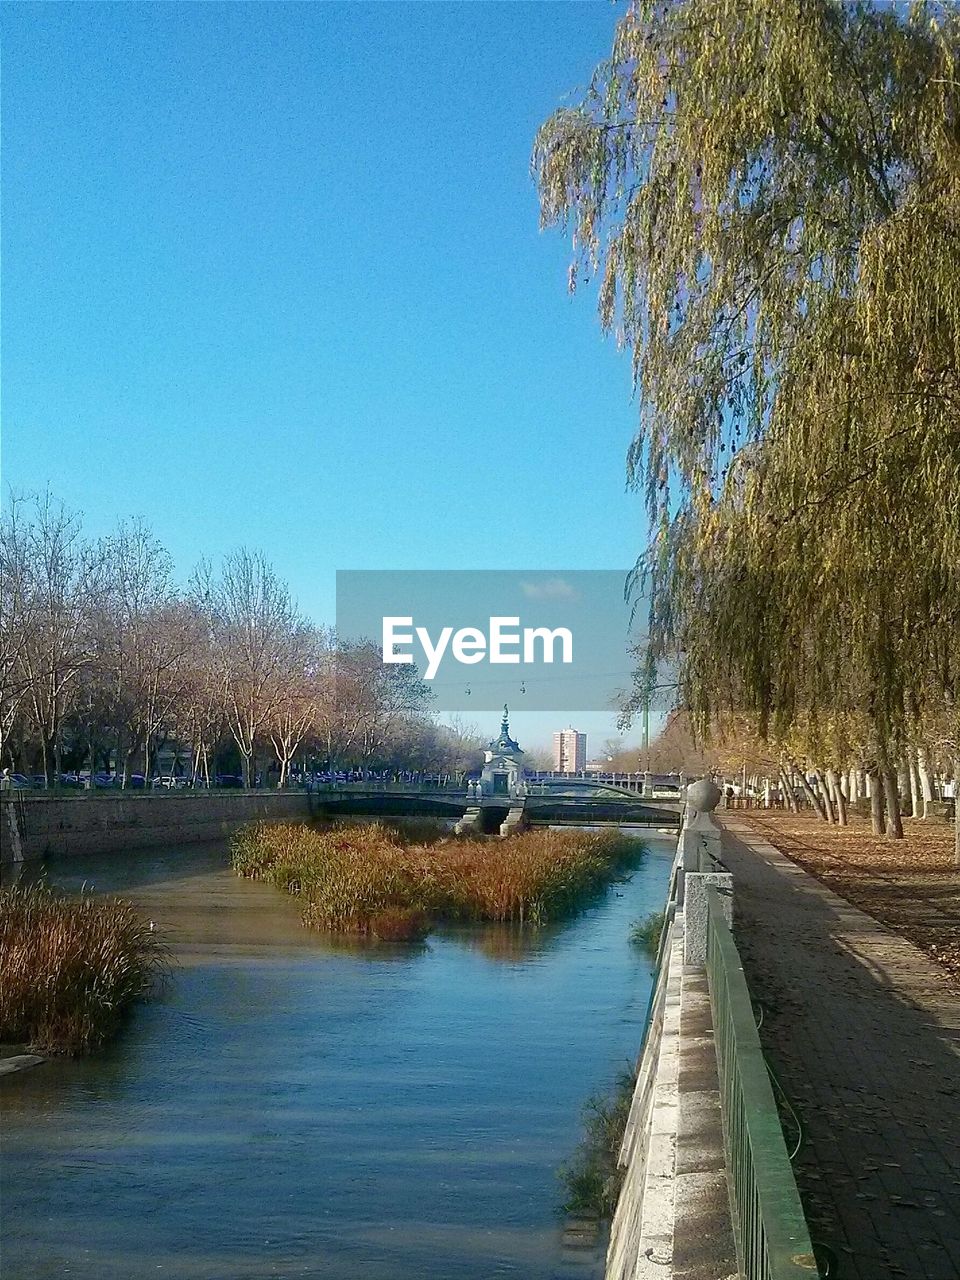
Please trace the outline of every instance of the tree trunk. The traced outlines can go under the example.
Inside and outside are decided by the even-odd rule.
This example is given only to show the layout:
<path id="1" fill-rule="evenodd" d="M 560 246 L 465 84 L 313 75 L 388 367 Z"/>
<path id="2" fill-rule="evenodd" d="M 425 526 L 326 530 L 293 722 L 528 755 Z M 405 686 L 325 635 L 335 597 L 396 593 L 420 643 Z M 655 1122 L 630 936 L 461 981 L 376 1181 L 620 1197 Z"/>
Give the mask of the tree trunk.
<path id="1" fill-rule="evenodd" d="M 907 762 L 911 777 L 911 788 L 913 799 L 913 817 L 922 817 L 924 808 L 923 794 L 921 781 L 917 763 L 917 753 L 915 749 L 908 749 L 907 756 Z"/>
<path id="2" fill-rule="evenodd" d="M 867 778 L 871 807 L 872 830 L 874 835 L 881 836 L 885 833 L 884 794 L 878 771 L 870 770 Z"/>
<path id="3" fill-rule="evenodd" d="M 248 790 L 252 787 L 252 752 L 248 755 L 245 751 L 242 755 L 242 772 L 244 788 Z"/>
<path id="4" fill-rule="evenodd" d="M 822 815 L 828 824 L 834 824 L 835 820 L 834 812 L 829 791 L 822 774 L 817 769 L 814 774 L 817 786 L 816 790 L 821 802 L 822 810 Z"/>
<path id="5" fill-rule="evenodd" d="M 132 762 L 136 747 L 129 747 L 124 754 L 124 759 L 121 785 L 121 789 L 126 789 L 129 787 L 132 771 Z"/>
<path id="6" fill-rule="evenodd" d="M 954 759 L 953 770 L 953 788 L 954 810 L 955 841 L 954 860 L 956 865 L 960 868 L 960 755 Z"/>
<path id="7" fill-rule="evenodd" d="M 844 827 L 848 825 L 848 816 L 846 800 L 843 790 L 842 785 L 838 783 L 836 790 L 836 799 L 839 824 Z"/>
<path id="8" fill-rule="evenodd" d="M 841 783 L 835 770 L 827 770 L 827 782 L 830 789 L 835 807 L 837 821 L 840 826 L 848 826 L 846 802 Z"/>
<path id="9" fill-rule="evenodd" d="M 803 790 L 816 814 L 823 820 L 827 820 L 825 813 L 819 798 L 810 785 L 804 772 L 791 762 L 791 767 L 796 775 L 798 776 Z"/>
<path id="10" fill-rule="evenodd" d="M 904 816 L 917 817 L 912 780 L 912 771 L 910 767 L 910 757 L 908 751 L 898 772 L 899 776 L 900 791 L 903 798 L 902 809 Z"/>
<path id="11" fill-rule="evenodd" d="M 883 787 L 887 813 L 886 822 L 886 834 L 889 839 L 902 839 L 904 834 L 902 823 L 896 771 L 893 767 L 888 765 L 882 771 Z"/>
<path id="12" fill-rule="evenodd" d="M 928 818 L 928 805 L 934 799 L 932 783 L 929 770 L 927 753 L 925 747 L 917 747 L 917 766 L 923 803 L 922 810 L 922 818 Z"/>
<path id="13" fill-rule="evenodd" d="M 790 812 L 794 814 L 798 812 L 798 807 L 793 790 L 792 782 L 789 780 L 785 771 L 781 770 L 779 775 L 781 788 L 784 798 L 785 803 Z"/>

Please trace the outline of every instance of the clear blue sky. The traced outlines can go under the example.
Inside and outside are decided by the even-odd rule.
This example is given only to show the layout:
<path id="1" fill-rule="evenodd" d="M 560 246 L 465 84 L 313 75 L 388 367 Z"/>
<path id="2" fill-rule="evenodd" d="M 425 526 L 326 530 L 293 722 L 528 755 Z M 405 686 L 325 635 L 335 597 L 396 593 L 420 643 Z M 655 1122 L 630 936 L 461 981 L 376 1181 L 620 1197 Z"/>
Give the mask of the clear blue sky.
<path id="1" fill-rule="evenodd" d="M 615 568 L 632 563 L 645 536 L 640 498 L 624 493 L 624 455 L 635 421 L 627 357 L 600 336 L 593 297 L 566 295 L 567 237 L 541 232 L 528 161 L 535 129 L 608 51 L 619 9 L 596 3 L 280 4 L 6 4 L 3 13 L 3 338 L 4 486 L 51 490 L 83 513 L 88 531 L 100 534 L 125 515 L 145 515 L 185 576 L 196 561 L 243 544 L 265 549 L 310 615 L 330 621 L 337 568 Z"/>

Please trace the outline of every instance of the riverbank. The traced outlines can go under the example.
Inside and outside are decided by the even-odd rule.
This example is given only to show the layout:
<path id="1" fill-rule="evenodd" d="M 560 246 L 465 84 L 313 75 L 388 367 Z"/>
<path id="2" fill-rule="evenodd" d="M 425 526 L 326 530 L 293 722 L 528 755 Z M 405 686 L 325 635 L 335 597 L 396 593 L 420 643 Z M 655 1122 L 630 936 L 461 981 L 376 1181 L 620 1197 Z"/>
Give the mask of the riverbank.
<path id="1" fill-rule="evenodd" d="M 904 840 L 892 841 L 873 835 L 869 821 L 852 814 L 848 827 L 829 826 L 810 813 L 744 811 L 736 817 L 763 836 L 803 868 L 848 901 L 919 947 L 928 957 L 942 967 L 953 988 L 960 991 L 960 870 L 954 862 L 954 832 L 949 826 L 904 818 Z"/>
<path id="2" fill-rule="evenodd" d="M 100 792 L 50 796 L 42 792 L 8 792 L 0 795 L 0 853 L 4 865 L 57 856 L 85 856 L 138 849 L 160 849 L 176 844 L 222 840 L 245 824 L 256 820 L 291 821 L 310 817 L 312 797 L 306 792 L 237 791 L 218 792 L 192 791 L 162 792 Z"/>

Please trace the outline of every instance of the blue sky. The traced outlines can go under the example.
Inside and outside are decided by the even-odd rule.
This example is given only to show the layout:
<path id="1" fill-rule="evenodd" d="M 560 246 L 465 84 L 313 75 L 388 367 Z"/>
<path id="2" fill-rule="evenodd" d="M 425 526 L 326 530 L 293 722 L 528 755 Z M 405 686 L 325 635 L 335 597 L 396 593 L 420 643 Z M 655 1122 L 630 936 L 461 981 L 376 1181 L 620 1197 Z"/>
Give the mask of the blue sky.
<path id="1" fill-rule="evenodd" d="M 9 4 L 4 8 L 3 125 L 3 475 L 5 488 L 50 489 L 82 512 L 90 533 L 106 532 L 120 516 L 145 515 L 186 578 L 195 561 L 242 545 L 264 548 L 312 617 L 332 621 L 335 570 L 354 568 L 616 568 L 632 564 L 645 535 L 641 500 L 624 492 L 624 455 L 635 423 L 628 358 L 600 336 L 593 297 L 566 294 L 569 239 L 540 231 L 528 157 L 536 128 L 609 50 L 618 9 L 596 3 L 281 4 Z"/>

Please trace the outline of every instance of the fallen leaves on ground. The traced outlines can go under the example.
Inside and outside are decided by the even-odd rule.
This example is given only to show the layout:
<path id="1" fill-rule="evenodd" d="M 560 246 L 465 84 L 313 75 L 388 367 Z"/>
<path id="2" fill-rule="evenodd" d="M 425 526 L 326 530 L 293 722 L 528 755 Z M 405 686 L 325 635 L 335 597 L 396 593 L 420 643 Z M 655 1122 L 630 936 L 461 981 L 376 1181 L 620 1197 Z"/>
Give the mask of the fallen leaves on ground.
<path id="1" fill-rule="evenodd" d="M 945 970 L 952 985 L 960 989 L 960 870 L 954 860 L 954 833 L 951 825 L 904 818 L 905 839 L 894 842 L 874 835 L 869 821 L 853 815 L 847 828 L 826 825 L 813 814 L 745 810 L 740 815 L 784 853 L 847 900 L 914 943 Z"/>

